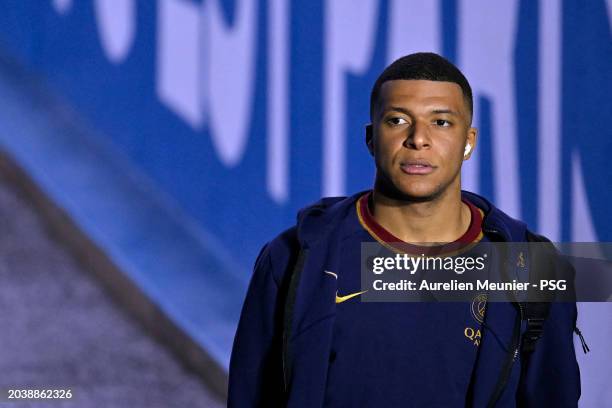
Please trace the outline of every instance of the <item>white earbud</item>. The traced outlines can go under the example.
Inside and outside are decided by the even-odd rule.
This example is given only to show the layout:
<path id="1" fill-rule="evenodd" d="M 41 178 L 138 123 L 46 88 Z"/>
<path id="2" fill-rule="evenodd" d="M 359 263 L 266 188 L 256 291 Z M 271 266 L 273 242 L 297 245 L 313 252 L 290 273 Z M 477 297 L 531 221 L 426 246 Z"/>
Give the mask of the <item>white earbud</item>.
<path id="1" fill-rule="evenodd" d="M 470 152 L 472 148 L 470 144 L 468 144 L 470 143 L 466 144 L 464 152 L 464 157 L 466 157 Z"/>

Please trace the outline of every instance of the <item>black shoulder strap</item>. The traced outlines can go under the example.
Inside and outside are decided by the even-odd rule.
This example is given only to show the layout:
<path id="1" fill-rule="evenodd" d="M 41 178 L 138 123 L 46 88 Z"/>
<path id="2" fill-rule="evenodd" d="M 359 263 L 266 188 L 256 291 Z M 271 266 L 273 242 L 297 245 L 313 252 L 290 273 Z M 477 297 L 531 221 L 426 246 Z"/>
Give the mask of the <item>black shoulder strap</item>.
<path id="1" fill-rule="evenodd" d="M 522 317 L 526 322 L 526 330 L 523 335 L 521 349 L 522 353 L 532 353 L 535 349 L 537 341 L 542 337 L 544 329 L 544 324 L 549 314 L 551 302 L 525 302 L 521 304 L 523 313 Z M 530 251 L 529 262 L 530 280 L 531 282 L 544 277 L 550 278 L 554 271 L 552 267 L 554 265 L 550 251 L 546 251 L 536 247 L 534 251 Z M 527 229 L 527 242 L 550 242 L 547 238 L 532 233 Z"/>
<path id="2" fill-rule="evenodd" d="M 522 353 L 532 353 L 535 349 L 537 341 L 542 337 L 545 320 L 547 319 L 549 313 L 551 302 L 526 302 L 524 308 L 523 320 L 526 320 L 527 325 L 526 330 L 523 335 L 521 349 Z"/>
<path id="3" fill-rule="evenodd" d="M 282 366 L 284 387 L 284 391 L 288 393 L 292 368 L 291 359 L 290 340 L 292 333 L 293 315 L 297 291 L 303 267 L 307 254 L 307 249 L 300 248 L 298 256 L 293 268 L 290 269 L 290 273 L 288 289 L 285 301 L 283 317 L 282 348 Z"/>

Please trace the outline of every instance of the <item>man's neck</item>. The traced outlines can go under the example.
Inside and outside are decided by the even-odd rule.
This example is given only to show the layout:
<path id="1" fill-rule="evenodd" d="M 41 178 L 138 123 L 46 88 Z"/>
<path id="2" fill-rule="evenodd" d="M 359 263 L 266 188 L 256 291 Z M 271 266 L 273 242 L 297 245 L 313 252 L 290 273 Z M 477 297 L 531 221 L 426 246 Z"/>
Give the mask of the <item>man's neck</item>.
<path id="1" fill-rule="evenodd" d="M 374 219 L 383 227 L 395 236 L 406 242 L 419 244 L 452 242 L 458 239 L 468 230 L 471 219 L 470 211 L 467 205 L 461 201 L 461 193 L 459 189 L 455 191 L 447 191 L 434 200 L 422 202 L 409 202 L 401 201 L 387 197 L 375 189 L 373 193 L 373 206 L 372 211 Z"/>

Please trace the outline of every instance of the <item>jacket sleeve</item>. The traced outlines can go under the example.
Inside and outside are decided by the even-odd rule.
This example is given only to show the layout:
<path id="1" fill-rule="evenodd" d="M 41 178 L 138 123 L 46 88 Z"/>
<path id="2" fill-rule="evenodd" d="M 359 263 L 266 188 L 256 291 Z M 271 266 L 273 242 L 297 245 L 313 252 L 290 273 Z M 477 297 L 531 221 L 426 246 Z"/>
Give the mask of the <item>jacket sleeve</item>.
<path id="1" fill-rule="evenodd" d="M 549 315 L 545 321 L 542 336 L 537 342 L 534 350 L 527 358 L 521 360 L 522 372 L 517 401 L 519 407 L 542 407 L 546 406 L 563 407 L 577 407 L 581 392 L 579 367 L 576 358 L 574 343 L 574 330 L 576 326 L 577 312 L 576 303 L 571 301 L 559 302 L 553 301 L 550 306 Z M 564 271 L 566 277 L 573 276 L 574 272 L 572 266 L 560 257 L 556 257 L 556 265 L 557 271 Z"/>
<path id="2" fill-rule="evenodd" d="M 285 298 L 281 283 L 284 273 L 291 261 L 291 253 L 282 235 L 262 249 L 257 259 L 242 310 L 233 346 L 230 362 L 229 374 L 228 407 L 270 407 L 281 406 L 284 396 L 282 366 L 282 314 Z"/>

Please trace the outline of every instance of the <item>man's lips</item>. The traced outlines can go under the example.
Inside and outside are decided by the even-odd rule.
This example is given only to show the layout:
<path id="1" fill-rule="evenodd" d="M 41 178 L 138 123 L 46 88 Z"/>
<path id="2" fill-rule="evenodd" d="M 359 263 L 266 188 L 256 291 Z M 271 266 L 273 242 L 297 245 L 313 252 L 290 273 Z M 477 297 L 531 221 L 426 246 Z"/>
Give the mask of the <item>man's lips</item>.
<path id="1" fill-rule="evenodd" d="M 411 160 L 400 163 L 400 167 L 403 172 L 410 175 L 426 175 L 431 173 L 437 168 L 427 161 L 423 160 Z"/>

